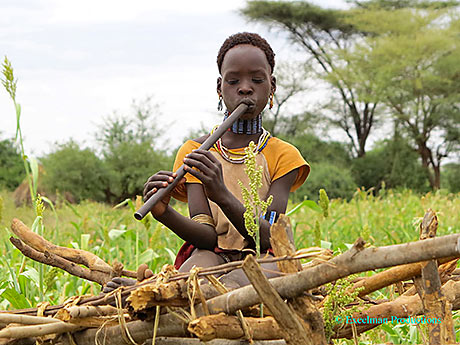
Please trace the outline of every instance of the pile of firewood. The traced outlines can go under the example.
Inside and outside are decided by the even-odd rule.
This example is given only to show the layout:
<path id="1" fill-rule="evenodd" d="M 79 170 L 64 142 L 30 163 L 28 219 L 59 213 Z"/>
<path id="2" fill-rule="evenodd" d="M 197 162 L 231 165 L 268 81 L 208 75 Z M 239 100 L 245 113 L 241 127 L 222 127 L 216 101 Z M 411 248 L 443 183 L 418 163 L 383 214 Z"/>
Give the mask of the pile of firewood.
<path id="1" fill-rule="evenodd" d="M 288 217 L 281 217 L 271 230 L 271 242 L 275 256 L 256 259 L 250 255 L 245 260 L 208 268 L 197 268 L 188 273 L 179 273 L 169 266 L 150 278 L 131 286 L 125 286 L 106 294 L 73 297 L 62 305 L 52 306 L 44 303 L 33 309 L 0 312 L 0 344 L 35 344 L 37 340 L 45 344 L 79 345 L 106 344 L 197 344 L 203 342 L 216 345 L 252 343 L 261 344 L 327 344 L 322 309 L 331 298 L 324 286 L 357 273 L 383 268 L 392 268 L 370 276 L 353 279 L 343 294 L 356 294 L 360 302 L 354 305 L 348 320 L 333 320 L 332 338 L 352 338 L 380 324 L 368 320 L 416 317 L 420 315 L 443 322 L 427 323 L 430 344 L 443 344 L 456 343 L 451 310 L 460 310 L 460 272 L 456 267 L 460 252 L 460 234 L 436 237 L 437 218 L 430 209 L 420 225 L 420 241 L 383 247 L 369 247 L 359 238 L 350 250 L 332 258 L 332 252 L 318 248 L 296 250 L 289 240 L 291 228 Z M 25 255 L 37 261 L 63 269 L 72 274 L 104 285 L 114 277 L 122 275 L 135 278 L 137 273 L 124 270 L 121 264 L 109 265 L 96 256 L 85 251 L 55 246 L 31 231 L 16 219 L 11 228 L 18 238 L 11 238 L 12 243 Z M 215 278 L 234 269 L 242 269 L 252 284 L 230 291 Z M 369 295 L 373 292 L 393 284 L 399 295 L 392 300 L 374 300 Z M 264 262 L 276 262 L 283 276 L 267 280 L 259 265 Z M 301 259 L 309 263 L 301 264 Z"/>

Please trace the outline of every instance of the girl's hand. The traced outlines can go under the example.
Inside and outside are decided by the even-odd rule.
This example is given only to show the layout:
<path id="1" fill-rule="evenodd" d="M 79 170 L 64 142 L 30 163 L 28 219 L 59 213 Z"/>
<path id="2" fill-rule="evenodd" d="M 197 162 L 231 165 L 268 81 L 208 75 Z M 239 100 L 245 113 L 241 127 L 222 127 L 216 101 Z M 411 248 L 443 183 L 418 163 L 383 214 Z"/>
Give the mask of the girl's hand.
<path id="1" fill-rule="evenodd" d="M 177 176 L 177 174 L 172 172 L 166 171 L 159 171 L 148 179 L 144 186 L 143 197 L 144 195 L 144 202 L 145 202 L 156 193 L 159 189 L 167 187 L 169 183 L 172 183 Z M 165 197 L 154 205 L 150 211 L 155 218 L 160 217 L 164 214 L 169 204 L 170 198 L 170 194 L 167 194 Z M 178 183 L 180 184 L 185 183 L 185 177 Z"/>
<path id="2" fill-rule="evenodd" d="M 212 201 L 219 204 L 219 202 L 225 194 L 226 187 L 224 182 L 221 163 L 215 158 L 211 152 L 204 150 L 197 149 L 186 155 L 184 159 L 184 170 L 199 179 L 203 184 L 207 197 Z"/>

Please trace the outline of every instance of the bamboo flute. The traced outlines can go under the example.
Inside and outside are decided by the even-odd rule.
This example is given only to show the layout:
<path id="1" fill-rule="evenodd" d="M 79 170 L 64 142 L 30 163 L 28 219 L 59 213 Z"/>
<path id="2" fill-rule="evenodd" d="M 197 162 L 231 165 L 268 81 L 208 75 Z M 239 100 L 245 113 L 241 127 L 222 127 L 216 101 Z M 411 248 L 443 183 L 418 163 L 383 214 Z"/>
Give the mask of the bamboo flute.
<path id="1" fill-rule="evenodd" d="M 184 165 L 182 165 L 176 172 L 177 175 L 173 182 L 169 184 L 166 188 L 161 188 L 151 197 L 134 213 L 134 217 L 138 220 L 142 220 L 150 210 L 157 202 L 165 197 L 169 193 L 174 189 L 181 179 L 185 176 L 186 172 L 184 169 Z M 251 105 L 245 103 L 241 103 L 231 114 L 202 144 L 199 148 L 201 150 L 209 150 L 215 143 L 236 121 L 240 116 L 246 112 Z"/>

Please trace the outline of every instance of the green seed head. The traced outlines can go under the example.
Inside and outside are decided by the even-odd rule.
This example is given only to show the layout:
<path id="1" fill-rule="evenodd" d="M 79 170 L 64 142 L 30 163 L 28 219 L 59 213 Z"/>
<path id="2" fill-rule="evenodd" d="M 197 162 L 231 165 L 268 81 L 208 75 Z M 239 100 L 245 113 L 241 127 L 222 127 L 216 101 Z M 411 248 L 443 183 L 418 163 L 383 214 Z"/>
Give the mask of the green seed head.
<path id="1" fill-rule="evenodd" d="M 9 94 L 11 98 L 15 101 L 17 82 L 18 81 L 14 79 L 13 69 L 11 63 L 7 58 L 5 55 L 4 61 L 2 65 L 2 73 L 5 79 L 1 79 L 3 85 Z"/>
<path id="2" fill-rule="evenodd" d="M 327 218 L 329 214 L 329 209 L 328 211 L 329 205 L 329 199 L 325 190 L 324 189 L 320 189 L 319 194 L 319 203 L 323 211 L 323 215 L 326 219 Z"/>

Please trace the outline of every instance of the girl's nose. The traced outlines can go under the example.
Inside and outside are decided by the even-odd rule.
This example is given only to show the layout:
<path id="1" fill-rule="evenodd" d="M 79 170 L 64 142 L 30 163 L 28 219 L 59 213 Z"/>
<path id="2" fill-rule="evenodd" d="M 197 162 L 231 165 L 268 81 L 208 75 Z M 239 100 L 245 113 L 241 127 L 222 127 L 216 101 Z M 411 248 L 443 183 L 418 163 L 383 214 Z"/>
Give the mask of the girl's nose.
<path id="1" fill-rule="evenodd" d="M 243 95 L 252 95 L 253 91 L 252 87 L 248 84 L 250 83 L 242 82 L 239 89 L 238 90 L 238 94 Z"/>

